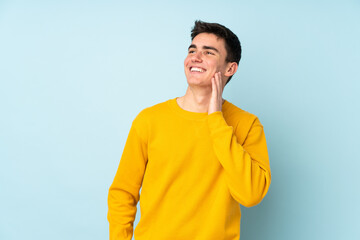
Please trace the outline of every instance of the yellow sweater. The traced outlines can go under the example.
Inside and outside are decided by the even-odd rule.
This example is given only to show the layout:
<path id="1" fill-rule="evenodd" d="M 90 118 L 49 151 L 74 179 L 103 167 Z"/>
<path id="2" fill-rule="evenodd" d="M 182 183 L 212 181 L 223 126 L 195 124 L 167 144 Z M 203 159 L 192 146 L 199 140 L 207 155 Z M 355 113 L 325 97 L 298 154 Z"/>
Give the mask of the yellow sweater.
<path id="1" fill-rule="evenodd" d="M 135 119 L 130 130 L 115 178 L 109 190 L 108 203 L 109 208 L 108 215 L 110 226 L 110 240 L 131 240 L 133 233 L 133 224 L 136 213 L 136 205 L 140 198 L 141 215 L 140 220 L 134 231 L 135 240 L 238 240 L 240 236 L 240 219 L 241 215 L 239 203 L 247 207 L 258 204 L 267 193 L 271 180 L 270 169 L 264 132 L 263 127 L 256 116 L 244 111 L 227 101 L 223 105 L 222 110 L 211 114 L 190 112 L 179 107 L 175 98 L 143 110 Z"/>

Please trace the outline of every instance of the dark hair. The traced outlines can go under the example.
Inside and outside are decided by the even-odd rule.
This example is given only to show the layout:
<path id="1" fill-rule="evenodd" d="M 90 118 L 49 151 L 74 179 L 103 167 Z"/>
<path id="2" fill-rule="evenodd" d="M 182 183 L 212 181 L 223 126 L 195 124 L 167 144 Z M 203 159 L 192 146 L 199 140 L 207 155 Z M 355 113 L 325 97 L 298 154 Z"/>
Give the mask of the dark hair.
<path id="1" fill-rule="evenodd" d="M 240 42 L 237 36 L 229 29 L 224 26 L 217 23 L 209 23 L 198 20 L 196 20 L 193 28 L 191 31 L 191 39 L 193 40 L 198 34 L 203 33 L 210 33 L 215 35 L 220 38 L 224 39 L 225 43 L 225 47 L 227 54 L 226 58 L 226 62 L 236 62 L 238 65 L 241 58 L 241 53 L 242 51 Z M 230 76 L 227 82 L 228 83 L 232 77 L 233 76 Z"/>

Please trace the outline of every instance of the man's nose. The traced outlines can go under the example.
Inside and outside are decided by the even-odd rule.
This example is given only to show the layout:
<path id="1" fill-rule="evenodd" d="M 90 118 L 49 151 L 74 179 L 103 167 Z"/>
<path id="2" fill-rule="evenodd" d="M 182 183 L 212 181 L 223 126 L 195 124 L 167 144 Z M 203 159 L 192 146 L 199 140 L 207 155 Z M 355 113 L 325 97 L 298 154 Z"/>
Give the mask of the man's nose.
<path id="1" fill-rule="evenodd" d="M 197 52 L 193 55 L 191 60 L 194 62 L 202 62 L 202 54 L 199 50 L 199 52 Z"/>

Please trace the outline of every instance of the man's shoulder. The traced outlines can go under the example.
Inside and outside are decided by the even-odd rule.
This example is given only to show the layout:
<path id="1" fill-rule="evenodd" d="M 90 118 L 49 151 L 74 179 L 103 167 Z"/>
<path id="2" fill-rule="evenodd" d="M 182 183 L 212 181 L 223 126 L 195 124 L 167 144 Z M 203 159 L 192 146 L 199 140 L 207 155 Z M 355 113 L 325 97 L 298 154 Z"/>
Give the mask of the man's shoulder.
<path id="1" fill-rule="evenodd" d="M 138 115 L 143 116 L 152 116 L 152 115 L 160 112 L 167 111 L 169 107 L 168 106 L 170 100 L 171 102 L 171 99 L 164 101 L 151 106 L 147 107 L 140 111 Z"/>
<path id="2" fill-rule="evenodd" d="M 225 118 L 233 118 L 237 120 L 237 121 L 241 120 L 246 121 L 254 121 L 257 117 L 256 115 L 244 110 L 241 108 L 228 101 L 226 101 L 226 106 L 225 104 L 223 113 Z"/>
<path id="3" fill-rule="evenodd" d="M 142 123 L 150 121 L 150 120 L 158 117 L 165 113 L 167 113 L 169 109 L 169 102 L 173 99 L 169 99 L 169 100 L 164 101 L 151 106 L 145 108 L 139 112 L 134 121 L 138 122 L 142 122 Z"/>
<path id="4" fill-rule="evenodd" d="M 229 102 L 227 102 L 223 112 L 224 117 L 227 123 L 232 126 L 237 130 L 235 131 L 239 131 L 243 133 L 249 132 L 249 130 L 255 126 L 259 126 L 262 127 L 262 125 L 259 120 L 257 116 L 254 114 L 244 110 L 237 106 Z"/>

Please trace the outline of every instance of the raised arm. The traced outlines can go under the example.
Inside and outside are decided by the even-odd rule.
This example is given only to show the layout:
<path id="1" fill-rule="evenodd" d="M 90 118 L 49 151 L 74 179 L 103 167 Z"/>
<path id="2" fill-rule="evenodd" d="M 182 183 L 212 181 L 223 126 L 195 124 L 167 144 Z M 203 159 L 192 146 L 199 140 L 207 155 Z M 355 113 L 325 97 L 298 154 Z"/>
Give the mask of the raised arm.
<path id="1" fill-rule="evenodd" d="M 259 203 L 266 194 L 269 188 L 271 180 L 271 175 L 265 136 L 262 125 L 258 119 L 254 117 L 251 118 L 252 122 L 249 122 L 248 127 L 239 126 L 235 129 L 227 124 L 223 116 L 222 109 L 222 95 L 225 84 L 220 72 L 217 72 L 212 79 L 212 93 L 209 105 L 208 114 L 208 123 L 215 153 L 224 170 L 229 190 L 234 199 L 244 206 L 249 207 L 253 206 Z M 239 139 L 245 139 L 240 145 Z"/>

